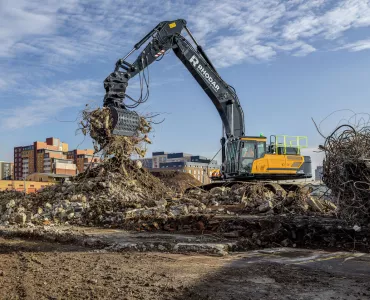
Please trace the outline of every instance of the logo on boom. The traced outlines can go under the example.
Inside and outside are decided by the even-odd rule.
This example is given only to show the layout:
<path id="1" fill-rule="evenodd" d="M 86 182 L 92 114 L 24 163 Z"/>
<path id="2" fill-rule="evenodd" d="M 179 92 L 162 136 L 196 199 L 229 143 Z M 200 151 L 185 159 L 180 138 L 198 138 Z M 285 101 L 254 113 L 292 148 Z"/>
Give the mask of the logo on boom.
<path id="1" fill-rule="evenodd" d="M 189 62 L 193 64 L 193 65 L 202 76 L 209 81 L 210 85 L 214 88 L 217 93 L 219 89 L 219 85 L 217 85 L 216 81 L 212 78 L 206 70 L 199 62 L 198 58 L 194 55 L 190 58 Z"/>

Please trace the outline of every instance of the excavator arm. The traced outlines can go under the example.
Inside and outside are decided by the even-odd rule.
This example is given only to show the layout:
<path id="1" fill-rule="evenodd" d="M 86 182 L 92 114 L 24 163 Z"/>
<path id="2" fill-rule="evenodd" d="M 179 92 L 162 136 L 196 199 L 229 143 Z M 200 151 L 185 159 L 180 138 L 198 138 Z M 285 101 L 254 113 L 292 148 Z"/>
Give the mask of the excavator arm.
<path id="1" fill-rule="evenodd" d="M 136 114 L 129 110 L 123 101 L 128 97 L 126 90 L 129 80 L 140 73 L 151 64 L 156 61 L 168 51 L 172 50 L 185 66 L 209 97 L 215 106 L 221 118 L 224 127 L 224 131 L 227 139 L 239 137 L 244 135 L 244 115 L 238 98 L 234 89 L 223 80 L 203 50 L 198 44 L 186 26 L 186 20 L 178 19 L 180 20 L 161 22 L 139 42 L 135 46 L 124 58 L 118 60 L 114 71 L 105 79 L 104 84 L 106 92 L 104 100 L 104 106 L 110 107 L 113 115 L 116 120 L 116 134 L 123 135 L 131 135 L 135 130 Z M 125 60 L 135 51 L 141 48 L 147 42 L 148 42 L 144 49 L 141 51 L 136 60 L 131 64 Z M 196 48 L 181 34 L 184 29 L 195 44 Z M 222 141 L 223 147 L 225 144 L 224 137 Z M 141 101 L 136 101 L 137 106 Z"/>

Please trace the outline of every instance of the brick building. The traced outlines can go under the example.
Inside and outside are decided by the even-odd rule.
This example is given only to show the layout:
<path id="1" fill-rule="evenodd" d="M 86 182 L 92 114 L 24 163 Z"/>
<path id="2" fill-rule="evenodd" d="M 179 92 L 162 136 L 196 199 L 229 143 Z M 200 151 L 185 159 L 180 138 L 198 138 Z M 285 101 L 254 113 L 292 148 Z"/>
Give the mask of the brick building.
<path id="1" fill-rule="evenodd" d="M 84 164 L 88 162 L 93 153 L 93 150 L 78 150 L 68 151 L 68 144 L 60 141 L 60 139 L 50 137 L 52 138 L 47 138 L 45 142 L 36 141 L 32 145 L 17 147 L 14 148 L 14 180 L 22 180 L 32 174 L 37 173 L 44 173 L 71 176 L 76 176 L 79 172 L 83 172 L 85 168 Z"/>
<path id="2" fill-rule="evenodd" d="M 88 149 L 82 150 L 76 149 L 71 151 L 70 150 L 67 154 L 67 159 L 72 159 L 75 163 L 76 164 L 78 173 L 83 173 L 89 166 L 94 167 L 101 162 L 99 157 L 94 157 L 94 150 Z"/>

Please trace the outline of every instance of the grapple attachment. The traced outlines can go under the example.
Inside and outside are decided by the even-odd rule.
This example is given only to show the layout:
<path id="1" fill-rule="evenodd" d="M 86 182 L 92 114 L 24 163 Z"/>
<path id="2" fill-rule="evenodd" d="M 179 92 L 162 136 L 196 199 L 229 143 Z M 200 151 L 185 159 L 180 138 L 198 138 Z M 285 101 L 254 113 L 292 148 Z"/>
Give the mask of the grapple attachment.
<path id="1" fill-rule="evenodd" d="M 131 136 L 135 135 L 138 131 L 140 124 L 140 118 L 138 114 L 136 112 L 127 110 L 128 109 L 118 108 L 113 106 L 109 106 L 113 122 L 113 135 L 122 136 Z"/>

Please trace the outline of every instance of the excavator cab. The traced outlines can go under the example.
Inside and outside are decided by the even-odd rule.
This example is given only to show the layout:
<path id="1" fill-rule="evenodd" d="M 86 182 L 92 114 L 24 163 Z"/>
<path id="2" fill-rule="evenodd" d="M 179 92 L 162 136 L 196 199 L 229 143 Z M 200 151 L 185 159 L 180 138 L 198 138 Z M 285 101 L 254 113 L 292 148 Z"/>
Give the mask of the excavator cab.
<path id="1" fill-rule="evenodd" d="M 262 136 L 258 137 L 254 136 L 247 136 L 237 139 L 229 140 L 226 145 L 225 162 L 223 172 L 226 176 L 240 179 L 247 178 L 256 178 L 269 179 L 273 178 L 288 179 L 300 177 L 311 177 L 310 161 L 308 157 L 301 156 L 301 149 L 308 147 L 307 137 L 299 136 L 274 135 L 270 137 L 270 144 L 267 146 L 267 138 Z"/>

